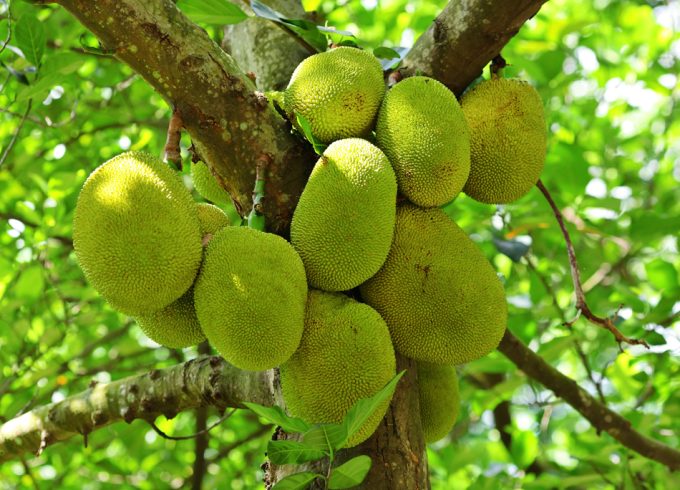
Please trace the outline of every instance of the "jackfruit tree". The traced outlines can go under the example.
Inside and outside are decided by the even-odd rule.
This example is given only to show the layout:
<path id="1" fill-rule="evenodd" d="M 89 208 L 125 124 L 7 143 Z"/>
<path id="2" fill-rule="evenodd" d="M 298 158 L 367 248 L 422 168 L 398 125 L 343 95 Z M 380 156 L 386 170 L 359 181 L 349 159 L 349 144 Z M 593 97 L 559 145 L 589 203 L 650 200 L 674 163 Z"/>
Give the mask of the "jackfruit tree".
<path id="1" fill-rule="evenodd" d="M 255 0 L 0 0 L 0 265 L 0 490 L 19 488 L 275 488 L 446 489 L 479 488 L 677 488 L 680 465 L 677 381 L 680 280 L 677 235 L 680 224 L 678 84 L 680 13 L 675 2 L 554 0 L 386 1 Z"/>

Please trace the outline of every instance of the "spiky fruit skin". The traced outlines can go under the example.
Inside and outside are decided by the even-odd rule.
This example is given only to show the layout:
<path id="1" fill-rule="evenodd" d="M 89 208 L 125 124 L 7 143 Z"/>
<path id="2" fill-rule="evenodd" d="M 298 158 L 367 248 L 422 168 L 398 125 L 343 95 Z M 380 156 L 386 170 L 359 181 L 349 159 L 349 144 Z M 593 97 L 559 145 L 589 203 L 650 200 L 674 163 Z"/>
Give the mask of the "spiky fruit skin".
<path id="1" fill-rule="evenodd" d="M 302 258 L 311 287 L 329 291 L 349 290 L 359 285 L 377 272 L 386 259 L 392 239 L 396 209 L 397 184 L 391 165 L 382 151 L 367 141 L 356 138 L 335 141 L 326 150 L 314 167 L 295 210 L 291 226 L 291 242 Z"/>
<path id="2" fill-rule="evenodd" d="M 392 87 L 386 94 L 380 109 L 376 125 L 376 134 L 378 145 L 385 153 L 394 167 L 400 190 L 410 201 L 423 207 L 440 206 L 454 199 L 462 189 L 468 176 L 470 167 L 470 142 L 468 125 L 454 94 L 440 82 L 427 77 L 415 76 L 401 81 Z"/>
<path id="3" fill-rule="evenodd" d="M 166 307 L 154 313 L 136 318 L 141 329 L 149 338 L 159 344 L 169 348 L 182 348 L 199 344 L 206 339 L 196 315 L 193 298 L 193 287 L 181 297 Z"/>
<path id="4" fill-rule="evenodd" d="M 515 79 L 492 79 L 480 83 L 464 95 L 461 100 L 462 108 L 471 129 L 471 171 L 463 191 L 475 200 L 485 203 L 499 204 L 512 202 L 524 196 L 536 183 L 544 166 L 547 145 L 546 124 L 542 101 L 537 91 L 526 82 Z"/>
<path id="5" fill-rule="evenodd" d="M 416 360 L 444 364 L 460 364 L 482 357 L 498 346 L 506 327 L 507 306 L 503 287 L 491 265 L 477 247 L 457 225 L 439 208 L 422 209 L 409 203 L 398 207 L 393 244 L 386 262 L 378 273 L 361 286 L 360 291 L 364 300 L 381 314 L 389 326 L 395 349 L 405 356 Z"/>
<path id="6" fill-rule="evenodd" d="M 145 315 L 164 308 L 184 294 L 192 284 L 197 274 L 202 255 L 201 239 L 196 208 L 190 194 L 174 171 L 158 159 L 143 152 L 128 152 L 113 158 L 100 166 L 88 177 L 79 195 L 74 216 L 73 234 L 76 257 L 90 284 L 116 309 L 131 316 Z"/>
<path id="7" fill-rule="evenodd" d="M 302 61 L 295 70 L 284 93 L 283 102 L 284 109 L 294 123 L 296 114 L 304 116 L 310 123 L 312 132 L 316 138 L 325 143 L 345 138 L 367 136 L 373 127 L 376 115 L 385 91 L 382 68 L 379 61 L 371 53 L 351 47 L 340 47 L 326 52 L 313 55 Z"/>
<path id="8" fill-rule="evenodd" d="M 394 377 L 396 368 L 395 356 L 386 324 L 375 310 L 342 294 L 310 290 L 306 309 L 304 334 L 299 348 L 291 358 L 280 367 L 280 373 L 282 393 L 290 414 L 313 423 L 339 423 L 358 399 L 371 397 Z M 349 439 L 348 448 L 364 441 L 374 432 L 390 405 L 387 399 L 356 434 Z"/>
<path id="9" fill-rule="evenodd" d="M 417 362 L 419 393 L 420 413 L 421 423 L 426 443 L 433 443 L 445 437 L 452 429 L 459 414 L 460 404 L 458 381 L 455 365 L 438 365 L 430 363 Z"/>
<path id="10" fill-rule="evenodd" d="M 221 229 L 231 224 L 229 218 L 221 209 L 214 205 L 206 203 L 196 203 L 201 234 L 205 236 L 207 234 L 213 235 Z"/>
<path id="11" fill-rule="evenodd" d="M 240 369 L 256 371 L 270 369 L 288 360 L 298 347 L 303 331 L 307 284 L 303 265 L 301 259 L 289 243 L 279 236 L 243 227 L 224 227 L 216 233 L 207 246 L 204 261 L 194 289 L 194 301 L 198 318 L 208 340 L 227 361 Z"/>
<path id="12" fill-rule="evenodd" d="M 204 162 L 198 162 L 191 165 L 191 170 L 192 180 L 195 190 L 205 199 L 215 204 L 222 206 L 227 206 L 231 205 L 232 201 L 226 190 L 222 188 L 207 166 Z"/>

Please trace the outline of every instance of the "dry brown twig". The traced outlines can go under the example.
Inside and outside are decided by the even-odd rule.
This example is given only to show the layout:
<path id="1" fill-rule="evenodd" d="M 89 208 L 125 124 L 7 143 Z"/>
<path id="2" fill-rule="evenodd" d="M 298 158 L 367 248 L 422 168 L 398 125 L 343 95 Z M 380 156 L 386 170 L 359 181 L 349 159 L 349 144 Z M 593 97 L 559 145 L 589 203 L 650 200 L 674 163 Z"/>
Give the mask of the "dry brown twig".
<path id="1" fill-rule="evenodd" d="M 589 307 L 587 303 L 581 281 L 579 268 L 572 241 L 565 224 L 563 216 L 549 192 L 540 179 L 539 179 L 536 185 L 543 194 L 551 208 L 555 216 L 564 237 L 568 253 L 570 269 L 576 297 L 576 305 L 577 313 L 576 317 L 572 320 L 564 322 L 563 325 L 570 327 L 582 316 L 586 318 L 589 322 L 611 332 L 619 344 L 624 343 L 631 345 L 642 345 L 649 349 L 649 345 L 644 339 L 636 339 L 625 336 L 615 325 L 614 321 L 623 305 L 620 305 L 615 314 L 610 317 L 602 317 L 595 315 Z"/>

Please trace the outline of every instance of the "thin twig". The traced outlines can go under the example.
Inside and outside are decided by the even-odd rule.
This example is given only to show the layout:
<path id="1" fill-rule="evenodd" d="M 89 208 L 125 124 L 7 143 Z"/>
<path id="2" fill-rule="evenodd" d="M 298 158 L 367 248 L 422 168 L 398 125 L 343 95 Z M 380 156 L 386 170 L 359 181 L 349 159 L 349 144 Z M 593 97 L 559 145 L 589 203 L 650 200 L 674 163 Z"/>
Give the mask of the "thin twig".
<path id="1" fill-rule="evenodd" d="M 193 439 L 200 435 L 207 433 L 214 428 L 230 417 L 235 413 L 236 409 L 235 408 L 230 411 L 226 412 L 220 419 L 210 426 L 203 430 L 191 435 L 187 436 L 170 436 L 164 433 L 161 429 L 157 427 L 153 421 L 149 421 L 148 423 L 157 434 L 166 439 L 171 440 L 186 440 Z"/>
<path id="2" fill-rule="evenodd" d="M 615 325 L 613 319 L 617 316 L 609 317 L 600 317 L 594 314 L 587 304 L 584 291 L 583 292 L 578 264 L 572 242 L 564 221 L 563 215 L 555 203 L 550 194 L 540 179 L 539 179 L 536 185 L 543 194 L 550 206 L 563 234 L 566 243 L 571 273 L 576 300 L 577 317 L 573 320 L 564 323 L 567 326 L 572 326 L 581 314 L 593 324 L 609 330 L 614 336 L 619 345 L 624 342 L 631 345 L 642 345 L 649 348 L 648 343 L 642 339 L 634 339 L 623 335 Z"/>
<path id="3" fill-rule="evenodd" d="M 7 26 L 8 32 L 5 40 L 0 48 L 0 53 L 2 53 L 5 49 L 11 40 L 12 30 L 11 4 L 12 3 L 8 0 L 6 6 L 7 4 Z"/>
<path id="4" fill-rule="evenodd" d="M 27 119 L 32 106 L 32 99 L 29 99 L 28 104 L 26 110 L 15 131 L 10 141 L 3 154 L 0 158 L 0 166 L 1 168 L 8 156 L 15 144 L 18 138 L 19 134 L 25 123 Z"/>
<path id="5" fill-rule="evenodd" d="M 603 404 L 606 403 L 606 399 L 602 390 L 601 381 L 596 381 L 592 369 L 585 353 L 582 348 L 581 344 L 574 338 L 573 341 L 576 351 L 586 371 L 588 377 L 592 384 L 595 386 L 599 399 Z"/>

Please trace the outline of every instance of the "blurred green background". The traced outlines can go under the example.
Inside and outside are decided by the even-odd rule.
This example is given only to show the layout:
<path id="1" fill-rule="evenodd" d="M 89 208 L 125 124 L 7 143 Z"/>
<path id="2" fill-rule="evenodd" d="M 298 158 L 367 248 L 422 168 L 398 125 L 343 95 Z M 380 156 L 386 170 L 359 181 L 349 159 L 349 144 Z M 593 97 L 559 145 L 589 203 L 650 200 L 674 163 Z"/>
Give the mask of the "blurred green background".
<path id="1" fill-rule="evenodd" d="M 575 315 L 565 244 L 549 208 L 537 188 L 516 203 L 499 207 L 480 204 L 462 195 L 445 210 L 472 236 L 505 279 L 510 309 L 509 328 L 554 366 L 630 420 L 637 431 L 680 448 L 680 294 L 678 240 L 680 225 L 680 122 L 678 77 L 680 62 L 680 1 L 550 0 L 502 51 L 510 66 L 505 73 L 531 81 L 544 99 L 550 131 L 548 157 L 542 179 L 565 215 L 573 238 L 591 310 L 604 317 L 618 312 L 622 333 L 648 341 L 652 348 L 626 347 L 622 353 L 610 334 L 580 319 L 571 329 L 560 325 Z M 131 69 L 93 49 L 97 40 L 60 8 L 13 1 L 12 8 L 13 39 L 0 53 L 0 372 L 0 422 L 32 408 L 83 391 L 92 380 L 106 382 L 196 357 L 196 349 L 170 350 L 152 343 L 131 320 L 111 309 L 86 282 L 74 259 L 70 225 L 80 185 L 95 167 L 125 149 L 143 149 L 160 155 L 170 112 L 165 102 Z M 433 489 L 539 488 L 680 489 L 680 477 L 624 448 L 606 434 L 598 435 L 581 416 L 541 386 L 529 380 L 500 354 L 460 367 L 462 412 L 451 435 L 429 449 Z M 0 467 L 0 489 L 184 488 L 190 484 L 194 442 L 162 440 L 143 421 L 118 423 L 91 434 L 86 449 L 80 436 L 49 448 L 42 456 L 9 462 Z M 335 1 L 305 0 L 307 10 L 319 10 L 332 27 L 353 31 L 363 47 L 411 46 L 442 8 L 444 1 L 363 0 Z M 272 432 L 248 412 L 241 411 L 210 433 L 205 488 L 260 489 L 265 446 Z M 193 433 L 196 415 L 188 412 L 157 425 L 169 434 Z M 8 29 L 8 2 L 0 0 L 0 39 L 5 40 Z M 210 26 L 208 31 L 219 41 L 220 31 Z M 510 425 L 500 425 L 504 413 L 510 415 Z M 31 49 L 19 50 L 29 35 Z M 220 416 L 211 412 L 209 424 Z"/>

